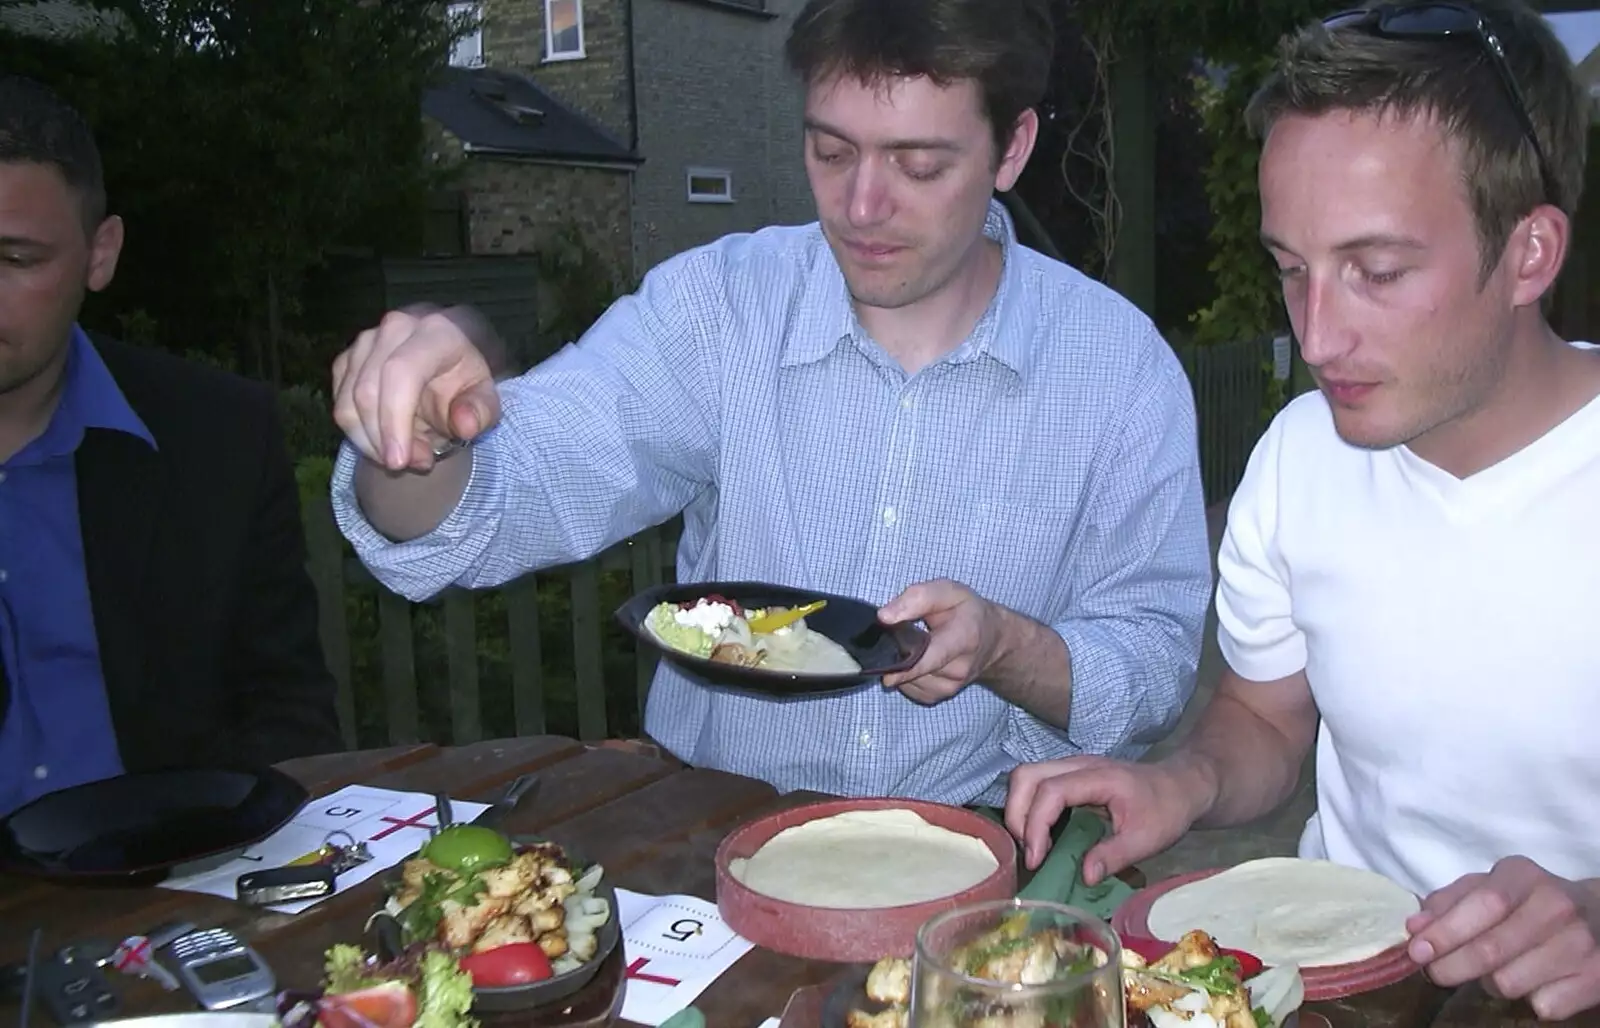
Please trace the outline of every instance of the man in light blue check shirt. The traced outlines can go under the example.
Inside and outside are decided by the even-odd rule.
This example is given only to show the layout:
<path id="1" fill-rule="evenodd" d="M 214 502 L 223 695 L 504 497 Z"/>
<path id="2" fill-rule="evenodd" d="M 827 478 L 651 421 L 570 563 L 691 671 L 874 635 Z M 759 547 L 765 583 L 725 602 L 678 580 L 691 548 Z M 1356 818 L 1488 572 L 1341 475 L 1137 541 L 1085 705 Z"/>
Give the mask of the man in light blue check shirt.
<path id="1" fill-rule="evenodd" d="M 664 262 L 576 343 L 521 377 L 495 382 L 491 332 L 469 311 L 392 313 L 335 362 L 336 418 L 347 435 L 332 489 L 340 526 L 380 581 L 416 600 L 449 586 L 490 587 L 543 567 L 580 560 L 682 512 L 679 580 L 767 580 L 882 603 L 884 621 L 923 620 L 933 635 L 925 657 L 908 672 L 844 695 L 792 701 L 704 687 L 662 665 L 648 700 L 645 731 L 685 762 L 759 777 L 781 788 L 998 805 L 1017 763 L 1084 753 L 1134 756 L 1170 730 L 1192 690 L 1211 578 L 1189 385 L 1172 351 L 1136 307 L 1075 270 L 1021 246 L 993 191 L 1011 189 L 1031 153 L 1051 58 L 1048 0 L 811 0 L 790 32 L 788 59 L 807 84 L 805 161 L 821 221 L 728 237 Z M 441 439 L 472 440 L 458 455 L 435 456 Z"/>

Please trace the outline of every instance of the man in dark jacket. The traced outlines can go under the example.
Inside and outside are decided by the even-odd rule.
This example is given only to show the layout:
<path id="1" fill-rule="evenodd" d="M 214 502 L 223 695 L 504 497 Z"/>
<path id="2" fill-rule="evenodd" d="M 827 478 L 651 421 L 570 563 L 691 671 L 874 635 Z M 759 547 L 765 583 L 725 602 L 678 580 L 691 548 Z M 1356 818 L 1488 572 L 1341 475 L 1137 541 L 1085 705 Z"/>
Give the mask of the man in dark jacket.
<path id="1" fill-rule="evenodd" d="M 100 159 L 91 132 L 66 103 L 36 82 L 0 75 L 0 815 L 49 792 L 130 771 L 181 765 L 257 765 L 340 748 L 332 680 L 322 656 L 295 485 L 272 393 L 261 385 L 159 353 L 89 336 L 75 323 L 85 294 L 109 285 L 124 237 L 121 219 L 108 215 Z"/>

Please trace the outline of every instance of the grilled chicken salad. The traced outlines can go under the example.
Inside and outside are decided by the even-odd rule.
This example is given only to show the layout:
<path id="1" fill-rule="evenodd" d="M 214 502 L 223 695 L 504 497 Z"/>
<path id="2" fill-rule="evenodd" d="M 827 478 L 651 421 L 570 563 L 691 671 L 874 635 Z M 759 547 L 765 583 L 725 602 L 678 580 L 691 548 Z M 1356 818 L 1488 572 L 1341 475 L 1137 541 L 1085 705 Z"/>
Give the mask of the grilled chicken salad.
<path id="1" fill-rule="evenodd" d="M 1280 965 L 1243 981 L 1240 960 L 1222 953 L 1206 933 L 1194 930 L 1152 962 L 1127 947 L 1122 949 L 1121 965 L 1127 1028 L 1279 1028 L 1303 1000 L 1303 985 L 1297 968 Z M 1106 964 L 1107 956 L 1100 948 L 1073 942 L 1054 929 L 1027 932 L 1025 917 L 1018 917 L 973 940 L 954 955 L 958 965 L 971 978 L 1011 985 L 1040 985 Z M 846 1028 L 908 1028 L 912 974 L 911 960 L 895 956 L 876 962 L 864 983 L 867 1002 L 847 1014 Z M 1070 1028 L 1070 1019 L 1058 1024 L 1038 1012 L 973 1010 L 959 1013 L 950 1020 L 951 1028 Z"/>
<path id="2" fill-rule="evenodd" d="M 807 627 L 803 616 L 790 620 L 796 609 L 777 607 L 746 609 L 737 602 L 714 594 L 684 603 L 660 603 L 646 616 L 644 629 L 662 644 L 681 652 L 720 663 L 773 670 L 818 674 L 850 674 L 862 670 L 854 658 L 838 643 Z M 821 601 L 806 609 L 820 608 Z"/>

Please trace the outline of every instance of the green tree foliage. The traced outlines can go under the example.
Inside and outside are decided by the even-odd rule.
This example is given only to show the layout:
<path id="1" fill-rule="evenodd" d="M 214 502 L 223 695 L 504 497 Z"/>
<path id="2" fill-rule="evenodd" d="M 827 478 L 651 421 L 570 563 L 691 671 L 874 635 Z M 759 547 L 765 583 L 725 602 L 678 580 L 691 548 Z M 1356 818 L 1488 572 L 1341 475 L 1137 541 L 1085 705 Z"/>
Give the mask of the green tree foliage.
<path id="1" fill-rule="evenodd" d="M 1211 218 L 1211 271 L 1217 288 L 1213 299 L 1193 314 L 1196 343 L 1211 344 L 1254 338 L 1278 330 L 1283 322 L 1279 285 L 1259 242 L 1259 194 L 1256 174 L 1259 143 L 1250 136 L 1242 115 L 1247 101 L 1268 70 L 1277 41 L 1285 33 L 1328 11 L 1327 4 L 1308 0 L 1067 0 L 1091 31 L 1108 32 L 1112 38 L 1146 32 L 1158 51 L 1200 55 L 1206 60 L 1208 74 L 1195 76 L 1196 100 L 1211 151 L 1204 181 Z M 1269 416 L 1282 405 L 1282 385 L 1271 377 L 1263 413 Z"/>
<path id="2" fill-rule="evenodd" d="M 1221 86 L 1207 76 L 1196 76 L 1196 97 L 1211 150 L 1206 176 L 1206 195 L 1211 211 L 1212 272 L 1216 281 L 1216 297 L 1194 315 L 1197 342 L 1212 343 L 1251 338 L 1273 330 L 1281 321 L 1278 286 L 1259 244 L 1259 196 L 1256 177 L 1257 142 L 1250 137 L 1243 120 L 1243 107 L 1267 70 L 1275 44 L 1283 34 L 1326 11 L 1326 4 L 1303 0 L 1071 0 L 1080 18 L 1095 31 L 1105 31 L 1115 37 L 1147 32 L 1159 51 L 1199 55 L 1227 77 Z"/>
<path id="3" fill-rule="evenodd" d="M 90 314 L 111 329 L 135 307 L 154 320 L 170 349 L 196 348 L 233 355 L 244 369 L 280 378 L 279 327 L 296 312 L 302 283 L 330 247 L 350 243 L 399 253 L 416 244 L 432 174 L 424 164 L 420 99 L 427 78 L 443 63 L 454 33 L 434 0 L 84 0 L 117 13 L 122 31 L 46 41 L 0 33 L 0 66 L 47 81 L 79 107 L 94 125 L 105 159 L 113 207 L 129 222 L 128 246 L 116 285 Z"/>

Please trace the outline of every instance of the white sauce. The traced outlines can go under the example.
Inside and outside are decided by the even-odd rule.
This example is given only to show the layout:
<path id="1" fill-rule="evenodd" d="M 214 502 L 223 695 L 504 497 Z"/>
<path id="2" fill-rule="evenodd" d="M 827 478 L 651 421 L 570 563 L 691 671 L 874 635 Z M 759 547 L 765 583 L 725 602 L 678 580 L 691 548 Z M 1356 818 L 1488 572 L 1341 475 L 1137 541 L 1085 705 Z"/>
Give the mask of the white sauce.
<path id="1" fill-rule="evenodd" d="M 726 604 L 711 602 L 703 602 L 690 609 L 680 609 L 673 615 L 677 624 L 695 628 L 715 638 L 735 620 L 734 610 Z"/>

